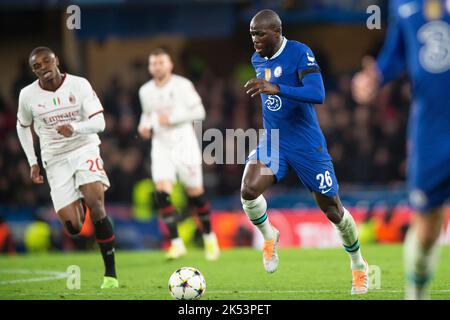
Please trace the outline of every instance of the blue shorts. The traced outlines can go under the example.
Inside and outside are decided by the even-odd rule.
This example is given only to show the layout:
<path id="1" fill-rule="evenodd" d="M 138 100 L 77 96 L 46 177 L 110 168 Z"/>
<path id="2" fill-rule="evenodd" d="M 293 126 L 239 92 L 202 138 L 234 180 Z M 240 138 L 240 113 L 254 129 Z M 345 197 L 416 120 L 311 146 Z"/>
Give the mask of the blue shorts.
<path id="1" fill-rule="evenodd" d="M 439 155 L 434 153 L 427 158 L 424 153 L 419 154 L 411 154 L 408 160 L 408 168 L 407 177 L 410 205 L 417 213 L 428 213 L 432 209 L 442 206 L 450 197 L 450 153 L 447 155 Z"/>
<path id="2" fill-rule="evenodd" d="M 274 174 L 277 182 L 281 181 L 291 167 L 305 187 L 306 187 L 312 192 L 316 192 L 332 198 L 337 195 L 339 187 L 337 179 L 335 175 L 333 164 L 331 160 L 314 160 L 306 159 L 295 151 L 272 147 L 264 140 L 248 156 L 247 161 L 254 161 L 258 160 L 265 164 L 270 170 L 269 174 Z"/>

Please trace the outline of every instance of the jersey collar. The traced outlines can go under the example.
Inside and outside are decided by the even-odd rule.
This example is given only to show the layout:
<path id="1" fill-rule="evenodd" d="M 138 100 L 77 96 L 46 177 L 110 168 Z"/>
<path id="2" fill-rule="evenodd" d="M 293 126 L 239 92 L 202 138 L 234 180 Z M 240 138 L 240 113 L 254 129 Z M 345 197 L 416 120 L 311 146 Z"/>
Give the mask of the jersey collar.
<path id="1" fill-rule="evenodd" d="M 277 52 L 270 58 L 265 57 L 266 60 L 272 60 L 279 56 L 283 51 L 287 43 L 287 41 L 286 37 L 283 37 L 282 45 L 281 46 Z"/>
<path id="2" fill-rule="evenodd" d="M 44 89 L 39 79 L 37 81 L 39 86 L 42 90 L 51 92 L 55 92 L 62 86 L 64 82 L 67 77 L 67 73 L 63 73 L 65 74 L 62 74 L 62 80 L 58 87 L 54 90 L 50 90 Z"/>

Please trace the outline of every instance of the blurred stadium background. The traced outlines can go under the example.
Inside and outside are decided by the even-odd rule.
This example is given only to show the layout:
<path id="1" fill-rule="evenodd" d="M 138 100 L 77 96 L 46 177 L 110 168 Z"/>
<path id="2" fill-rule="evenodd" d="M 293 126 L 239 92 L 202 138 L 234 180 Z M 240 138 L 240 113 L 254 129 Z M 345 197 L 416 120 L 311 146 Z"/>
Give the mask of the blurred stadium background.
<path id="1" fill-rule="evenodd" d="M 33 185 L 29 177 L 29 167 L 15 132 L 18 93 L 20 89 L 35 80 L 26 61 L 33 47 L 44 45 L 52 47 L 61 59 L 61 70 L 88 78 L 105 106 L 106 130 L 101 135 L 101 151 L 112 187 L 106 194 L 107 211 L 115 224 L 118 249 L 156 249 L 165 247 L 164 233 L 153 208 L 151 195 L 154 189 L 150 173 L 150 144 L 139 139 L 136 130 L 141 110 L 137 90 L 149 77 L 147 70 L 147 56 L 151 49 L 162 46 L 169 50 L 175 62 L 175 72 L 191 78 L 202 98 L 207 114 L 202 129 L 260 128 L 262 124 L 260 99 L 250 99 L 243 90 L 243 83 L 254 75 L 249 61 L 253 50 L 248 30 L 251 17 L 260 9 L 269 8 L 276 10 L 282 16 L 284 36 L 307 43 L 313 50 L 322 69 L 327 92 L 325 104 L 316 108 L 333 159 L 344 204 L 351 209 L 361 229 L 361 243 L 393 243 L 402 241 L 410 219 L 405 186 L 405 140 L 409 103 L 409 85 L 406 78 L 384 88 L 374 104 L 369 106 L 356 105 L 350 94 L 351 75 L 359 68 L 362 55 L 377 53 L 383 41 L 386 28 L 387 0 L 274 0 L 85 0 L 73 1 L 41 0 L 1 0 L 0 7 L 0 251 L 4 253 L 59 250 L 90 250 L 94 245 L 92 227 L 87 222 L 82 236 L 74 240 L 65 234 L 52 208 L 48 185 Z M 282 232 L 281 245 L 287 247 L 338 247 L 340 243 L 334 229 L 316 208 L 310 195 L 292 172 L 284 181 L 271 189 L 267 196 L 274 224 Z M 243 165 L 204 165 L 204 183 L 213 206 L 213 224 L 222 247 L 258 246 L 261 241 L 240 208 L 239 191 Z M 190 217 L 183 192 L 180 186 L 172 195 L 181 212 L 180 233 L 190 246 L 201 246 L 194 219 Z M 366 29 L 367 7 L 373 4 L 381 6 L 382 27 L 379 31 Z M 81 8 L 81 30 L 68 30 L 66 22 L 70 15 L 65 11 L 71 3 Z M 450 244 L 450 230 L 448 219 L 442 241 Z M 224 143 L 224 154 L 235 152 L 232 143 Z"/>

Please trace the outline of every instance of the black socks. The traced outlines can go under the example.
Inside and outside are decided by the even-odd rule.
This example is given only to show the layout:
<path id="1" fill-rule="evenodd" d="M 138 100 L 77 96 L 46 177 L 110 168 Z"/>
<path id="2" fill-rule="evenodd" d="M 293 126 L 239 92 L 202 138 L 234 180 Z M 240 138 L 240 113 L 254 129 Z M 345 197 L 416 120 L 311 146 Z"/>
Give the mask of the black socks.
<path id="1" fill-rule="evenodd" d="M 96 240 L 100 248 L 102 255 L 105 267 L 105 276 L 112 277 L 116 278 L 115 263 L 115 258 L 114 254 L 115 248 L 115 237 L 113 228 L 111 223 L 108 217 L 106 217 L 94 223 L 94 225 Z"/>

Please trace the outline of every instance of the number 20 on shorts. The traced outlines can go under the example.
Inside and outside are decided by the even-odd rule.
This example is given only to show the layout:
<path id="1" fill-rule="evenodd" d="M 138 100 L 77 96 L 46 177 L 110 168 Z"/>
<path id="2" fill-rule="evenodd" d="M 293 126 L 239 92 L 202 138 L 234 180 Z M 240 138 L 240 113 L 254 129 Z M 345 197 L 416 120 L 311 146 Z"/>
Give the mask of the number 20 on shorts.
<path id="1" fill-rule="evenodd" d="M 102 161 L 99 157 L 94 160 L 90 159 L 86 161 L 89 165 L 89 171 L 94 172 L 101 171 L 105 170 L 104 169 L 102 165 Z"/>

